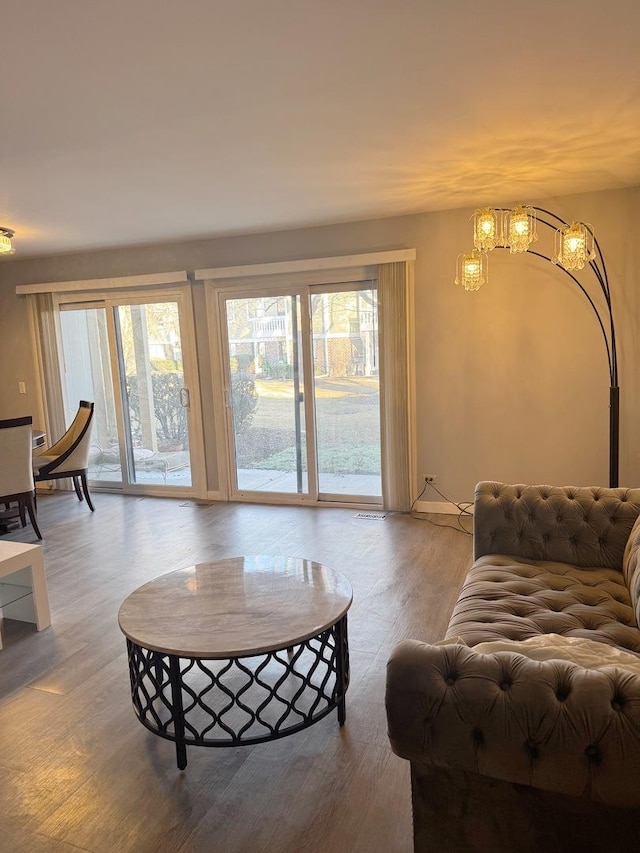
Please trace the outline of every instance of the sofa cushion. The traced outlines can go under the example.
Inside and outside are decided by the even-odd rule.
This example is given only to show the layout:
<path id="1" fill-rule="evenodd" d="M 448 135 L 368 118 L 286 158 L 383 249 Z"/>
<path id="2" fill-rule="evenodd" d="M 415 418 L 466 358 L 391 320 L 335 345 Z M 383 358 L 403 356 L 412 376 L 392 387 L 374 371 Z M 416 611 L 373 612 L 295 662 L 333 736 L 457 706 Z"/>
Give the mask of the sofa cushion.
<path id="1" fill-rule="evenodd" d="M 504 555 L 487 555 L 477 560 L 468 575 L 447 629 L 447 636 L 459 636 L 470 646 L 496 639 L 524 640 L 542 634 L 554 633 L 566 636 L 581 637 L 640 652 L 640 633 L 623 573 L 609 568 L 581 569 L 569 564 L 545 561 L 531 561 Z"/>
<path id="2" fill-rule="evenodd" d="M 580 637 L 572 637 L 555 634 L 545 634 L 522 641 L 500 639 L 478 644 L 472 648 L 475 654 L 493 654 L 497 652 L 504 652 L 521 654 L 533 660 L 544 661 L 566 661 L 587 669 L 615 668 L 636 675 L 640 675 L 640 655 L 614 646 Z"/>
<path id="3" fill-rule="evenodd" d="M 495 639 L 469 647 L 459 635 L 434 642 L 433 646 L 461 645 L 471 649 L 474 654 L 494 654 L 498 652 L 504 652 L 520 654 L 532 660 L 543 661 L 565 661 L 589 669 L 617 668 L 633 674 L 640 675 L 640 654 L 607 644 L 582 637 L 574 637 L 550 633 L 541 635 L 524 640 Z"/>
<path id="4" fill-rule="evenodd" d="M 623 560 L 623 573 L 625 581 L 630 593 L 631 601 L 635 614 L 637 623 L 640 625 L 640 515 L 634 525 L 630 534 L 625 550 Z"/>

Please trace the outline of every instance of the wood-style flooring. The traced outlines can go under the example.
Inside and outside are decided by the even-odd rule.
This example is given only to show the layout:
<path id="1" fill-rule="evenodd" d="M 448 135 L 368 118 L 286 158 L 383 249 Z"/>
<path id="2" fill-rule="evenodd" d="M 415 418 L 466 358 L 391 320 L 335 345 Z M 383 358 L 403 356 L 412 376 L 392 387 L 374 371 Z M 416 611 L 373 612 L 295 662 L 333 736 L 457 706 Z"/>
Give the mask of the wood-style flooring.
<path id="1" fill-rule="evenodd" d="M 43 535 L 53 626 L 40 634 L 7 619 L 2 626 L 5 647 L 0 653 L 0 853 L 69 853 L 78 849 L 95 853 L 242 853 L 316 851 L 409 852 L 412 848 L 409 766 L 389 750 L 384 707 L 385 665 L 394 643 L 410 637 L 431 641 L 441 638 L 471 558 L 471 538 L 452 528 L 441 528 L 409 515 L 390 514 L 383 520 L 357 519 L 356 510 L 218 503 L 204 506 L 183 500 L 96 494 L 94 514 L 71 493 L 58 493 L 38 499 L 39 522 Z M 116 620 L 122 600 L 140 584 L 174 569 L 236 555 L 263 553 L 305 557 L 327 564 L 350 578 L 355 593 L 349 617 L 351 672 L 346 725 L 340 730 L 334 713 L 304 732 L 259 746 L 222 749 L 189 748 L 187 770 L 177 771 L 174 745 L 149 733 L 135 718 L 130 701 L 125 642 Z M 30 526 L 8 534 L 15 541 L 36 542 Z M 439 523 L 457 525 L 452 517 L 434 516 Z"/>

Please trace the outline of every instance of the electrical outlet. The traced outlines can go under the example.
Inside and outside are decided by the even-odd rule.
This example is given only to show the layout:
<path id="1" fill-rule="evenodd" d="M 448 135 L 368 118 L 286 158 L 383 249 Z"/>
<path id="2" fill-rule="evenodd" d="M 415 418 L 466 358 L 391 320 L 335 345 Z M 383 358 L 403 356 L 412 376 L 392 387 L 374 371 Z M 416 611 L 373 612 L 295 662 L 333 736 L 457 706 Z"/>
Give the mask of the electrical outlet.
<path id="1" fill-rule="evenodd" d="M 434 474 L 425 474 L 424 477 L 424 482 L 427 483 L 434 483 L 436 480 L 436 475 Z"/>

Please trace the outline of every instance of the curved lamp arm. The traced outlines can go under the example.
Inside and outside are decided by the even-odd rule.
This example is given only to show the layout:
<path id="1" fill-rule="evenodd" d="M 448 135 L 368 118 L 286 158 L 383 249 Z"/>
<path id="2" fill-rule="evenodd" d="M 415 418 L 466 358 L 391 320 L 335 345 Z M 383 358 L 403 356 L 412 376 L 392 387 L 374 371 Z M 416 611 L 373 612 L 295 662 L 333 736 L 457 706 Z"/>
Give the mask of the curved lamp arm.
<path id="1" fill-rule="evenodd" d="M 615 327 L 613 315 L 610 290 L 607 271 L 599 243 L 590 228 L 596 251 L 596 257 L 589 261 L 589 266 L 594 274 L 605 299 L 607 308 L 608 336 L 603 321 L 601 314 L 586 289 L 574 275 L 559 264 L 556 265 L 575 282 L 588 300 L 597 318 L 603 334 L 607 353 L 611 386 L 617 386 L 618 382 L 617 355 Z M 569 225 L 566 221 L 546 209 L 534 206 L 533 209 L 553 218 L 561 225 Z M 538 221 L 555 231 L 558 227 L 539 216 Z M 534 251 L 530 252 L 539 256 L 553 263 L 553 259 Z"/>

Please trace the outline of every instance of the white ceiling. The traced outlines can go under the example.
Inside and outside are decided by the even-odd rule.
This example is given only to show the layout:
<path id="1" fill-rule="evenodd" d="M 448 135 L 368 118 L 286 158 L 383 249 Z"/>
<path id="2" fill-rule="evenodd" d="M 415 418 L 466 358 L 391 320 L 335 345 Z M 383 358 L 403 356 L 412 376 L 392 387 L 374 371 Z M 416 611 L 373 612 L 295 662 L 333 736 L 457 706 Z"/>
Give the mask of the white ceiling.
<path id="1" fill-rule="evenodd" d="M 640 2 L 627 0 L 321 0 L 21 0 L 3 5 L 0 14 L 0 224 L 16 229 L 16 257 L 328 223 L 640 184 Z"/>

